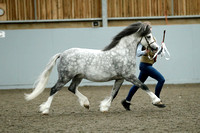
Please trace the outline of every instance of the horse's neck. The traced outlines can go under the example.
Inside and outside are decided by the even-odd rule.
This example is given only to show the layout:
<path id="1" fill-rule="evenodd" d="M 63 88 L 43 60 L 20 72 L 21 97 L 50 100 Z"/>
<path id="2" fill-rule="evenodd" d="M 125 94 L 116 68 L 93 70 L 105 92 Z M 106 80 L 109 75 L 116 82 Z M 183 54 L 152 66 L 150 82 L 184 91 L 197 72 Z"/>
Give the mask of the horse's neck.
<path id="1" fill-rule="evenodd" d="M 118 51 L 122 52 L 121 53 L 126 55 L 127 56 L 133 56 L 135 57 L 137 49 L 138 42 L 140 41 L 140 38 L 136 37 L 132 35 L 132 36 L 125 37 L 121 39 L 118 45 L 117 45 L 115 50 Z"/>

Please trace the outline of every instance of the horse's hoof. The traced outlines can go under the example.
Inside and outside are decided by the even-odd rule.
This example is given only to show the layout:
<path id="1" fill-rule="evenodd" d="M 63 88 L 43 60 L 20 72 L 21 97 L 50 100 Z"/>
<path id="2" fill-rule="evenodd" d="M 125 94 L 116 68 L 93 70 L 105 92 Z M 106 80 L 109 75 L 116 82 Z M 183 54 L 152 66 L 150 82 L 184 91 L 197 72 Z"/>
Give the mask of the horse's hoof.
<path id="1" fill-rule="evenodd" d="M 44 111 L 41 111 L 42 115 L 48 115 L 49 113 L 49 109 L 45 109 Z"/>
<path id="2" fill-rule="evenodd" d="M 107 112 L 108 112 L 109 108 L 107 107 L 100 107 L 100 111 L 104 113 Z"/>
<path id="3" fill-rule="evenodd" d="M 108 111 L 100 111 L 103 113 L 108 113 Z"/>
<path id="4" fill-rule="evenodd" d="M 89 109 L 89 105 L 85 105 L 83 106 L 87 109 Z"/>
<path id="5" fill-rule="evenodd" d="M 42 115 L 46 116 L 50 115 L 47 113 L 42 113 Z"/>

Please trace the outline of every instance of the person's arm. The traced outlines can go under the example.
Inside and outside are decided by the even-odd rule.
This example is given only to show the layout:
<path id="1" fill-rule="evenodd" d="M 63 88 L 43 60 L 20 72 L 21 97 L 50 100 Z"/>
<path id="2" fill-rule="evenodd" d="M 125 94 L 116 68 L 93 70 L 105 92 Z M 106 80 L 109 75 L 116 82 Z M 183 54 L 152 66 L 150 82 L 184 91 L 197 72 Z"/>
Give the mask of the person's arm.
<path id="1" fill-rule="evenodd" d="M 139 57 L 147 54 L 146 50 L 142 50 L 142 46 L 143 47 L 140 43 L 137 48 L 137 51 L 136 56 Z"/>

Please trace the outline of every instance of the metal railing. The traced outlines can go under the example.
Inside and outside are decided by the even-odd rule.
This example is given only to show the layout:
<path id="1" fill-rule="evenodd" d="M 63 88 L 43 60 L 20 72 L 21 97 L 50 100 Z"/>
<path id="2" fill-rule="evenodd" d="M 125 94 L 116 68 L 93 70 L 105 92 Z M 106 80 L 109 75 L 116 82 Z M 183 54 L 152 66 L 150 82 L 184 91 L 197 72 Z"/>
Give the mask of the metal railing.
<path id="1" fill-rule="evenodd" d="M 73 19 L 57 19 L 39 20 L 37 18 L 37 5 L 36 0 L 34 0 L 34 12 L 35 20 L 23 20 L 5 21 L 0 21 L 0 24 L 13 23 L 41 23 L 46 22 L 44 23 L 57 22 L 88 22 L 101 21 L 103 27 L 107 27 L 108 25 L 108 21 L 125 20 L 142 20 L 149 19 L 147 20 L 160 19 L 173 19 L 190 18 L 200 18 L 200 15 L 190 15 L 178 16 L 174 16 L 174 4 L 173 6 L 174 0 L 171 0 L 172 5 L 171 13 L 172 11 L 172 16 L 157 16 L 135 17 L 115 17 L 109 18 L 107 14 L 107 0 L 101 0 L 102 13 L 102 17 L 100 18 L 91 18 Z"/>

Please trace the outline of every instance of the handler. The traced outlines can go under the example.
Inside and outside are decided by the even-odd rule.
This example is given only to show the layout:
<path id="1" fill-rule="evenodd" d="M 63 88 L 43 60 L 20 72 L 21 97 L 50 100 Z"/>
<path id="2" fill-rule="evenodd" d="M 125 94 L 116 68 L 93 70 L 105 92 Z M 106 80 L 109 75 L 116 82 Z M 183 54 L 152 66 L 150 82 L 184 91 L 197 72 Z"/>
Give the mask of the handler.
<path id="1" fill-rule="evenodd" d="M 160 98 L 160 94 L 165 81 L 165 80 L 161 73 L 154 68 L 153 65 L 156 61 L 156 58 L 155 58 L 151 60 L 148 56 L 150 56 L 152 58 L 157 51 L 155 50 L 153 50 L 153 51 L 147 48 L 147 49 L 140 44 L 139 43 L 137 50 L 137 56 L 139 57 L 141 56 L 140 64 L 139 67 L 140 71 L 138 79 L 142 82 L 144 83 L 147 79 L 149 76 L 158 81 L 158 82 L 155 88 L 155 95 L 159 98 Z M 133 85 L 129 91 L 128 95 L 127 95 L 126 99 L 122 100 L 121 104 L 122 104 L 125 109 L 129 111 L 130 110 L 131 100 L 133 96 L 136 92 L 138 89 L 138 87 L 134 85 Z M 158 107 L 161 108 L 167 107 L 161 102 L 158 103 L 154 105 Z M 159 55 L 162 51 L 162 47 L 159 53 Z"/>

